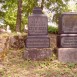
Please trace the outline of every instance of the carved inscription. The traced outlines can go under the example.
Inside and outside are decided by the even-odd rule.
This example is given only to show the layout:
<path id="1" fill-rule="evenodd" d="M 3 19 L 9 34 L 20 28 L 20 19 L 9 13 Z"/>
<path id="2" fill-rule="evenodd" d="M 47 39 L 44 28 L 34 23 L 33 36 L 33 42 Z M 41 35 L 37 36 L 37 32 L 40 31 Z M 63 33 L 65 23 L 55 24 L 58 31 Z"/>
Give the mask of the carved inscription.
<path id="1" fill-rule="evenodd" d="M 48 22 L 46 15 L 45 17 L 43 16 L 44 17 L 38 16 L 31 16 L 30 15 L 29 20 L 28 24 L 29 22 L 28 26 L 29 30 L 29 35 L 34 35 L 41 34 L 44 35 L 42 34 L 47 34 L 47 28 L 48 24 L 47 26 Z"/>
<path id="2" fill-rule="evenodd" d="M 77 47 L 77 37 L 62 37 L 61 40 L 61 46 L 64 47 Z"/>
<path id="3" fill-rule="evenodd" d="M 77 15 L 73 14 L 75 15 L 63 15 L 62 18 L 62 31 L 68 33 L 66 32 L 75 33 L 77 32 Z"/>
<path id="4" fill-rule="evenodd" d="M 45 37 L 47 38 L 40 38 L 42 37 L 38 38 L 31 38 L 29 37 L 26 42 L 26 47 L 33 48 L 38 48 L 49 47 L 49 38 Z"/>

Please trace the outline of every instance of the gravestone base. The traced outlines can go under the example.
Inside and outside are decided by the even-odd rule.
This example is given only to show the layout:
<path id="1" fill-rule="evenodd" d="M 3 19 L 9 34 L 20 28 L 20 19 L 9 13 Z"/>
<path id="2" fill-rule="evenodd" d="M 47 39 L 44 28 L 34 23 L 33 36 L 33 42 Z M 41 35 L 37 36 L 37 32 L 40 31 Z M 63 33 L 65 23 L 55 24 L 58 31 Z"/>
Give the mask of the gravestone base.
<path id="1" fill-rule="evenodd" d="M 29 48 L 46 48 L 50 47 L 50 41 L 49 37 L 44 35 L 45 36 L 28 36 L 26 42 L 26 47 Z"/>
<path id="2" fill-rule="evenodd" d="M 57 44 L 58 48 L 77 48 L 77 34 L 61 34 L 57 36 Z"/>
<path id="3" fill-rule="evenodd" d="M 50 48 L 26 48 L 24 52 L 24 59 L 31 60 L 35 60 L 33 61 L 40 60 L 44 60 L 50 58 L 52 54 L 52 49 Z"/>
<path id="4" fill-rule="evenodd" d="M 61 62 L 70 62 L 77 63 L 77 48 L 59 48 L 58 51 L 58 60 Z"/>

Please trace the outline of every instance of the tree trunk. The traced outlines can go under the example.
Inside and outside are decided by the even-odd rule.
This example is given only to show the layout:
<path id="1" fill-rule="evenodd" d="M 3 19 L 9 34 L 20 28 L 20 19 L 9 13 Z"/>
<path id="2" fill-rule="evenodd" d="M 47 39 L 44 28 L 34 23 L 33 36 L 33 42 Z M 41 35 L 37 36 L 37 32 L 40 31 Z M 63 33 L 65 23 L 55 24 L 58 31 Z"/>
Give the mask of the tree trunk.
<path id="1" fill-rule="evenodd" d="M 43 11 L 44 4 L 44 0 L 42 0 L 41 4 L 41 8 Z"/>
<path id="2" fill-rule="evenodd" d="M 18 0 L 18 9 L 17 14 L 16 27 L 16 31 L 19 32 L 21 31 L 21 21 L 22 15 L 21 17 L 22 9 L 22 0 Z"/>

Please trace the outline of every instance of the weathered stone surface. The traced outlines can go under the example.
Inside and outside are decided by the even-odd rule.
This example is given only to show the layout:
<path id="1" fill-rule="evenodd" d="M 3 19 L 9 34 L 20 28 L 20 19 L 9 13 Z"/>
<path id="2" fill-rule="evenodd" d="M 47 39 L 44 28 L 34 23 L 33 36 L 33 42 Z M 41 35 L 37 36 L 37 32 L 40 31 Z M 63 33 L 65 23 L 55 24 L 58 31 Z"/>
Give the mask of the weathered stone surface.
<path id="1" fill-rule="evenodd" d="M 27 36 L 22 36 L 16 35 L 18 36 L 11 36 L 10 39 L 10 47 L 15 48 L 23 48 L 25 46 L 25 42 L 24 44 L 26 37 Z"/>
<path id="2" fill-rule="evenodd" d="M 77 48 L 59 48 L 58 51 L 58 60 L 61 62 L 70 62 L 77 63 Z"/>
<path id="3" fill-rule="evenodd" d="M 73 13 L 63 13 L 60 18 L 59 29 L 59 33 L 77 33 L 77 13 L 71 12 Z"/>
<path id="4" fill-rule="evenodd" d="M 59 34 L 57 38 L 57 46 L 59 47 L 58 52 L 58 57 L 59 61 L 64 62 L 73 62 L 77 63 L 77 13 L 73 12 L 72 13 L 68 12 L 70 13 L 63 13 L 61 16 L 59 22 L 60 20 L 59 25 Z"/>
<path id="5" fill-rule="evenodd" d="M 50 42 L 49 44 L 50 40 L 48 36 L 28 36 L 26 42 L 26 47 L 29 48 L 49 48 L 50 46 Z"/>
<path id="6" fill-rule="evenodd" d="M 49 41 L 50 42 L 48 35 L 47 37 L 48 33 L 48 20 L 47 15 L 46 17 L 43 13 L 42 15 L 42 11 L 41 8 L 37 7 L 35 7 L 33 11 L 33 13 L 30 17 L 29 15 L 28 22 L 28 37 L 26 41 L 26 47 L 29 48 L 46 48 L 50 47 Z"/>
<path id="7" fill-rule="evenodd" d="M 58 35 L 57 42 L 57 46 L 60 48 L 77 48 L 77 34 L 60 34 L 62 35 Z"/>
<path id="8" fill-rule="evenodd" d="M 26 42 L 26 48 L 27 48 L 24 53 L 24 58 L 26 59 L 37 60 L 41 60 L 47 58 L 51 55 L 52 51 L 49 47 L 50 47 L 50 40 L 48 36 L 47 37 L 48 33 L 48 20 L 47 15 L 46 17 L 43 13 L 42 15 L 42 11 L 41 8 L 37 7 L 35 7 L 33 11 L 33 13 L 30 17 L 29 15 L 28 22 L 28 36 Z"/>
<path id="9" fill-rule="evenodd" d="M 33 14 L 42 14 L 42 9 L 39 7 L 35 7 L 33 10 Z"/>
<path id="10" fill-rule="evenodd" d="M 43 48 L 41 49 L 37 48 L 39 49 L 35 48 L 26 48 L 25 52 L 24 53 L 24 59 L 31 60 L 44 60 L 50 57 L 51 57 L 52 53 L 52 49 L 48 48 Z"/>
<path id="11" fill-rule="evenodd" d="M 31 15 L 33 16 L 29 16 L 28 27 L 28 35 L 47 35 L 48 33 L 47 31 L 48 27 L 48 20 L 47 16 L 43 15 Z"/>

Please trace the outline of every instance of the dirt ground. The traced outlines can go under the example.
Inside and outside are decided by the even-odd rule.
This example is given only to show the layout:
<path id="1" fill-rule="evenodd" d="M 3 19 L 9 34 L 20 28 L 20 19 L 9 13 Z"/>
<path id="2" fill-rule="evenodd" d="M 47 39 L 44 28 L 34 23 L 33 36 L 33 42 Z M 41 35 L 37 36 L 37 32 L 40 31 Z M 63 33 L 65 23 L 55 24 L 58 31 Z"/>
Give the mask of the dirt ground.
<path id="1" fill-rule="evenodd" d="M 4 60 L 0 61 L 0 77 L 77 77 L 77 64 L 71 63 L 60 63 L 57 59 L 55 55 L 53 53 L 52 59 L 43 61 L 36 61 L 24 60 L 22 56 L 23 56 L 24 48 L 20 49 L 13 49 L 11 48 L 8 52 L 7 56 L 5 56 Z M 51 47 L 56 48 L 56 35 L 52 34 L 49 34 L 51 41 Z"/>

